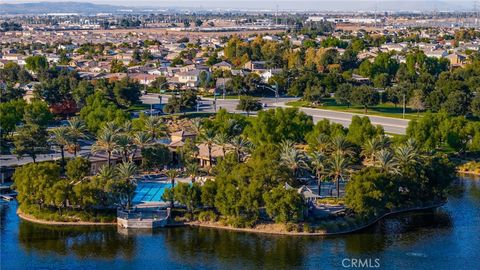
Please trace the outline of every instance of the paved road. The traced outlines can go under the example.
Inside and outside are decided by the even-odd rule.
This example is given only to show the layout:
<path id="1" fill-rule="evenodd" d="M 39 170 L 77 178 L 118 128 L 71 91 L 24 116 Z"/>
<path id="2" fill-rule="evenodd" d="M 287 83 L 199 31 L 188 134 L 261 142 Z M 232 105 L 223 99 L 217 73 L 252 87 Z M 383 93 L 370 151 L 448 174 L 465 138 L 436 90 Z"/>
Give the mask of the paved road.
<path id="1" fill-rule="evenodd" d="M 22 165 L 33 162 L 33 159 L 29 157 L 25 157 L 18 159 L 16 155 L 11 154 L 7 155 L 1 155 L 0 162 L 0 166 L 7 166 L 5 167 L 16 165 Z M 44 161 L 58 160 L 62 157 L 59 151 L 57 151 L 47 154 L 38 154 L 36 160 L 37 162 Z M 93 142 L 85 141 L 80 142 L 81 150 L 77 152 L 77 156 L 85 156 L 91 153 L 91 146 Z M 74 155 L 69 153 L 65 152 L 65 157 L 74 157 Z"/>
<path id="2" fill-rule="evenodd" d="M 386 132 L 396 134 L 406 134 L 406 128 L 410 120 L 386 117 L 367 115 L 343 112 L 309 108 L 301 108 L 300 110 L 311 116 L 315 123 L 323 119 L 328 119 L 335 123 L 339 123 L 347 127 L 351 122 L 351 120 L 354 115 L 363 116 L 368 116 L 373 125 L 381 125 Z M 274 98 L 261 98 L 260 102 L 267 104 L 267 108 L 284 107 L 289 107 L 285 104 L 290 101 L 296 100 L 299 98 L 283 97 L 277 100 Z M 235 110 L 239 100 L 233 99 L 217 99 L 217 110 L 220 108 L 224 108 L 231 112 L 242 113 L 241 111 Z M 203 98 L 200 102 L 199 111 L 214 112 L 213 99 L 209 98 Z M 147 104 L 159 104 L 158 94 L 149 94 L 142 96 L 142 101 Z M 162 103 L 166 103 L 168 100 L 168 96 L 162 94 Z"/>

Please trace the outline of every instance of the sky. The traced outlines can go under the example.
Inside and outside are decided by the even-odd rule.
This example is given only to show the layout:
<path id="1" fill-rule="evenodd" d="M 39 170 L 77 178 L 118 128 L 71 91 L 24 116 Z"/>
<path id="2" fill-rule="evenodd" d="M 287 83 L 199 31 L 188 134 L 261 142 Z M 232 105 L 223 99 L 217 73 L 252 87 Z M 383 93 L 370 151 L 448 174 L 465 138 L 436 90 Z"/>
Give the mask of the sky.
<path id="1" fill-rule="evenodd" d="M 107 4 L 138 7 L 142 6 L 159 7 L 183 7 L 213 9 L 217 8 L 222 9 L 247 9 L 270 10 L 332 10 L 337 11 L 345 10 L 372 11 L 375 9 L 379 11 L 399 10 L 403 11 L 422 10 L 452 11 L 465 10 L 473 10 L 474 0 L 373 0 L 242 0 L 177 0 L 175 1 L 169 0 L 69 0 L 0 0 L 0 3 L 14 3 L 45 2 L 87 2 L 101 4 Z M 478 6 L 480 10 L 480 1 L 478 1 Z"/>

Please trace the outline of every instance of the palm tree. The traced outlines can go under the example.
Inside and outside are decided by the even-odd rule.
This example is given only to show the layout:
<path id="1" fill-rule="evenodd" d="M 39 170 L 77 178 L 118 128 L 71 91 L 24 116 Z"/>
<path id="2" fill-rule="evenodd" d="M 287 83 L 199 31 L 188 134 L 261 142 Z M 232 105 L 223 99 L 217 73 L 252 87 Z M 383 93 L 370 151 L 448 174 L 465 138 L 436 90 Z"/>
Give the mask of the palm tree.
<path id="1" fill-rule="evenodd" d="M 64 151 L 66 146 L 68 146 L 71 142 L 71 136 L 67 127 L 58 127 L 53 129 L 52 128 L 50 142 L 55 145 L 59 147 L 61 152 L 62 166 L 62 170 L 64 170 L 65 162 L 65 155 Z"/>
<path id="2" fill-rule="evenodd" d="M 150 116 L 144 120 L 144 128 L 147 133 L 153 139 L 151 140 L 155 140 L 166 135 L 166 128 L 163 122 L 161 117 L 155 116 Z"/>
<path id="3" fill-rule="evenodd" d="M 337 198 L 340 197 L 340 186 L 339 182 L 342 177 L 343 179 L 343 176 L 347 169 L 349 165 L 349 158 L 342 155 L 342 154 L 338 153 L 334 153 L 331 157 L 329 164 L 329 171 L 330 175 L 334 178 L 334 182 L 336 183 L 337 194 Z"/>
<path id="4" fill-rule="evenodd" d="M 140 152 L 153 142 L 151 137 L 148 133 L 141 131 L 136 133 L 135 133 L 132 139 L 133 139 L 133 144 L 140 149 Z M 132 160 L 134 159 L 136 152 L 136 150 L 135 149 L 132 155 Z"/>
<path id="5" fill-rule="evenodd" d="M 399 172 L 397 168 L 398 163 L 396 162 L 394 154 L 389 150 L 385 149 L 383 149 L 376 153 L 376 166 L 380 168 L 383 172 L 393 173 L 396 174 Z"/>
<path id="6" fill-rule="evenodd" d="M 121 153 L 123 162 L 126 162 L 128 158 L 130 152 L 133 146 L 132 143 L 133 143 L 132 139 L 129 135 L 125 134 L 123 134 L 118 136 L 116 141 L 118 148 L 117 150 Z"/>
<path id="7" fill-rule="evenodd" d="M 105 151 L 107 153 L 108 157 L 108 166 L 112 165 L 111 164 L 111 156 L 114 151 L 117 150 L 117 134 L 113 132 L 108 129 L 103 129 L 97 138 L 97 140 L 93 145 L 91 150 L 93 154 L 101 151 Z"/>
<path id="8" fill-rule="evenodd" d="M 291 146 L 290 142 L 285 141 L 281 146 L 282 147 L 280 156 L 281 160 L 281 164 L 282 164 L 290 169 L 293 173 L 294 177 L 296 177 L 299 169 L 306 168 L 308 168 L 308 165 L 306 163 L 306 159 L 304 153 L 293 146 Z"/>
<path id="9" fill-rule="evenodd" d="M 216 144 L 222 147 L 223 156 L 225 157 L 226 153 L 227 144 L 229 143 L 229 137 L 226 133 L 222 132 L 217 134 L 216 135 L 214 139 L 215 143 Z"/>
<path id="10" fill-rule="evenodd" d="M 170 179 L 171 183 L 172 196 L 170 204 L 171 204 L 171 208 L 175 207 L 174 206 L 173 190 L 175 186 L 175 179 L 179 174 L 179 172 L 178 171 L 174 169 L 169 169 L 171 170 L 167 170 L 165 174 L 166 174 L 168 179 Z"/>
<path id="11" fill-rule="evenodd" d="M 122 125 L 121 129 L 123 134 L 128 136 L 132 136 L 134 131 L 134 128 L 131 121 L 127 121 Z"/>
<path id="12" fill-rule="evenodd" d="M 336 153 L 342 156 L 352 156 L 354 153 L 352 146 L 352 145 L 347 139 L 345 136 L 340 135 L 335 137 L 334 137 L 331 142 L 331 147 L 332 151 L 334 154 Z"/>
<path id="13" fill-rule="evenodd" d="M 112 180 L 114 180 L 117 176 L 117 172 L 115 168 L 116 167 L 105 165 L 101 167 L 96 175 L 96 176 L 105 181 Z"/>
<path id="14" fill-rule="evenodd" d="M 239 162 L 239 163 L 243 160 L 243 156 L 247 153 L 249 152 L 252 147 L 252 143 L 249 140 L 245 139 L 241 136 L 236 136 L 232 138 L 231 137 L 230 144 L 237 156 L 237 162 Z"/>
<path id="15" fill-rule="evenodd" d="M 395 149 L 395 158 L 397 162 L 400 167 L 404 167 L 409 164 L 417 164 L 421 158 L 421 156 L 418 151 L 409 144 L 408 143 L 400 146 Z"/>
<path id="16" fill-rule="evenodd" d="M 68 121 L 68 129 L 72 140 L 71 140 L 74 152 L 74 156 L 77 156 L 77 149 L 79 148 L 78 141 L 79 139 L 83 139 L 87 137 L 86 135 L 87 129 L 85 123 L 82 121 L 77 117 L 73 118 Z"/>
<path id="17" fill-rule="evenodd" d="M 201 142 L 205 144 L 207 146 L 208 152 L 209 166 L 211 167 L 213 162 L 212 159 L 212 150 L 213 146 L 215 143 L 215 133 L 214 129 L 206 129 L 201 131 L 203 132 L 201 133 L 199 138 Z"/>
<path id="18" fill-rule="evenodd" d="M 122 127 L 121 127 L 116 123 L 112 121 L 105 123 L 101 131 L 108 131 L 115 134 L 118 134 L 122 132 Z"/>
<path id="19" fill-rule="evenodd" d="M 310 169 L 314 171 L 316 177 L 318 182 L 318 194 L 321 195 L 321 185 L 325 171 L 326 167 L 326 163 L 327 159 L 323 152 L 319 151 L 315 151 L 309 155 L 310 167 Z"/>
<path id="20" fill-rule="evenodd" d="M 118 177 L 123 181 L 125 181 L 125 189 L 123 189 L 124 194 L 127 198 L 127 208 L 131 207 L 132 200 L 134 193 L 136 185 L 136 182 L 134 177 L 137 173 L 137 169 L 136 165 L 132 162 L 126 162 L 119 164 L 116 168 L 116 172 Z"/>
<path id="21" fill-rule="evenodd" d="M 191 126 L 193 130 L 196 134 L 201 134 L 202 132 L 202 124 L 201 119 L 197 118 L 196 118 L 194 119 L 193 119 L 191 123 L 193 124 Z"/>
<path id="22" fill-rule="evenodd" d="M 186 169 L 185 167 L 187 173 L 190 177 L 192 182 L 194 182 L 199 170 L 199 167 L 197 163 L 190 163 L 186 165 Z"/>
<path id="23" fill-rule="evenodd" d="M 326 153 L 330 150 L 331 146 L 331 138 L 327 135 L 323 133 L 321 133 L 316 139 L 318 146 L 317 144 L 317 148 L 320 152 L 324 153 Z"/>
<path id="24" fill-rule="evenodd" d="M 380 151 L 381 147 L 380 140 L 379 142 L 378 137 L 375 137 L 370 139 L 365 142 L 362 148 L 362 154 L 365 158 L 370 159 L 371 162 L 375 162 L 375 156 L 378 151 Z"/>

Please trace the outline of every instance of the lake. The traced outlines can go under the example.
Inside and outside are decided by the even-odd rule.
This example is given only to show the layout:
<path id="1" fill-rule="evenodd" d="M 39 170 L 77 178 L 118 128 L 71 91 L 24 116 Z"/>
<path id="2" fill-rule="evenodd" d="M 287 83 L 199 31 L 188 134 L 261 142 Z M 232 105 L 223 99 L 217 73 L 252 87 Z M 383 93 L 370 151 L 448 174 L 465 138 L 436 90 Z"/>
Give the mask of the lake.
<path id="1" fill-rule="evenodd" d="M 20 220 L 15 213 L 17 207 L 16 202 L 5 202 L 0 205 L 1 269 L 268 269 L 335 269 L 352 268 L 358 262 L 366 263 L 364 268 L 387 269 L 480 269 L 480 180 L 462 177 L 457 182 L 447 203 L 437 210 L 418 213 L 403 214 L 388 218 L 361 232 L 349 235 L 330 237 L 310 237 L 265 235 L 200 228 L 170 228 L 160 229 L 152 233 L 119 233 L 116 227 L 56 227 L 34 224 Z"/>

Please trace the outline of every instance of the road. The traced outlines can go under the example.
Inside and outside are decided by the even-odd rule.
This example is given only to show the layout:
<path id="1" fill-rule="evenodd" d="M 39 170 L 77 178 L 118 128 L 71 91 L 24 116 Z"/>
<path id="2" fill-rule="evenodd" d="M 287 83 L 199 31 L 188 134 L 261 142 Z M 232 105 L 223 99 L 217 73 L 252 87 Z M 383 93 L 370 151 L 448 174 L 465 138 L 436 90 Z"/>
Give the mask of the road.
<path id="1" fill-rule="evenodd" d="M 387 133 L 398 134 L 405 134 L 409 121 L 406 119 L 393 118 L 360 114 L 336 111 L 318 109 L 308 108 L 300 108 L 300 110 L 311 116 L 315 123 L 323 119 L 327 119 L 333 122 L 341 124 L 347 127 L 350 125 L 352 117 L 356 115 L 359 116 L 368 116 L 372 124 L 382 126 Z M 296 100 L 299 98 L 286 97 L 282 97 L 277 100 L 274 98 L 260 98 L 260 102 L 266 104 L 267 108 L 284 107 L 289 107 L 286 103 Z M 237 113 L 243 113 L 243 112 L 235 109 L 238 103 L 238 99 L 217 99 L 217 110 L 224 107 L 227 111 Z M 213 99 L 211 98 L 202 98 L 199 105 L 199 111 L 214 112 Z M 159 94 L 148 94 L 142 96 L 142 101 L 146 104 L 159 104 Z M 168 95 L 162 95 L 162 103 L 166 103 L 168 100 Z"/>
<path id="2" fill-rule="evenodd" d="M 9 154 L 7 155 L 1 155 L 0 162 L 0 167 L 7 167 L 17 165 L 22 165 L 33 162 L 33 159 L 29 157 L 25 157 L 18 159 L 16 155 Z M 39 162 L 44 161 L 59 160 L 61 157 L 60 151 L 56 151 L 48 154 L 41 154 L 37 155 L 36 161 Z M 91 149 L 92 141 L 80 141 L 81 150 L 77 152 L 77 156 L 85 156 L 91 153 Z M 65 157 L 74 157 L 74 155 L 69 153 L 65 152 Z"/>

